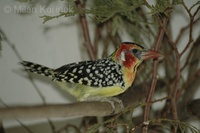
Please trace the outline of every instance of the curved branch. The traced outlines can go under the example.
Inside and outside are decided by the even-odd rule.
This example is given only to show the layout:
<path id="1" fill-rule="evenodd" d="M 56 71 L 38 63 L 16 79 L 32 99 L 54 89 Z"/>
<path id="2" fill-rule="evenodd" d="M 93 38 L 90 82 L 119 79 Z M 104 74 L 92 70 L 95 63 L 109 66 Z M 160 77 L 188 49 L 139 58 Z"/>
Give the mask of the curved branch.
<path id="1" fill-rule="evenodd" d="M 68 104 L 57 104 L 47 105 L 27 106 L 12 107 L 6 108 L 0 108 L 0 120 L 7 119 L 16 119 L 23 118 L 30 119 L 41 118 L 64 117 L 72 117 L 91 116 L 107 116 L 113 114 L 119 113 L 121 111 L 119 103 L 115 102 L 115 112 L 113 113 L 112 107 L 109 103 L 105 102 L 101 102 L 94 101 L 90 102 L 80 102 Z"/>

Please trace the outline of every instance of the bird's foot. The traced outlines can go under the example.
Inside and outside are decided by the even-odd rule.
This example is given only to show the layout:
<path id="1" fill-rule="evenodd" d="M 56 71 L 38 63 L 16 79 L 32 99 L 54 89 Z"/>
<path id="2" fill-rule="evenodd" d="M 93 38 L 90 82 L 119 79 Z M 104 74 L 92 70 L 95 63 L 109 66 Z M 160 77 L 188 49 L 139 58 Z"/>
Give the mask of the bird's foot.
<path id="1" fill-rule="evenodd" d="M 93 98 L 89 97 L 91 98 L 82 99 L 81 101 L 95 101 L 106 102 L 110 104 L 112 108 L 112 113 L 110 114 L 115 114 L 116 110 L 115 102 L 117 102 L 119 106 L 120 110 L 124 109 L 124 106 L 122 100 L 116 97 L 108 97 L 110 98 L 102 97 L 91 97 Z"/>
<path id="2" fill-rule="evenodd" d="M 116 101 L 119 105 L 121 110 L 122 108 L 123 110 L 124 106 L 122 100 L 116 97 L 110 97 L 112 98 L 107 98 L 104 100 L 105 99 L 101 100 L 109 103 L 110 103 L 113 109 L 114 111 L 115 109 L 115 103 Z"/>
<path id="3" fill-rule="evenodd" d="M 105 98 L 99 97 L 95 97 L 97 98 L 91 98 L 93 99 L 89 98 L 91 99 L 87 99 L 87 101 L 97 101 L 106 102 L 110 104 L 112 108 L 112 113 L 110 114 L 114 114 L 116 110 L 115 103 L 116 101 L 119 105 L 121 111 L 124 107 L 122 100 L 121 100 L 116 97 Z"/>

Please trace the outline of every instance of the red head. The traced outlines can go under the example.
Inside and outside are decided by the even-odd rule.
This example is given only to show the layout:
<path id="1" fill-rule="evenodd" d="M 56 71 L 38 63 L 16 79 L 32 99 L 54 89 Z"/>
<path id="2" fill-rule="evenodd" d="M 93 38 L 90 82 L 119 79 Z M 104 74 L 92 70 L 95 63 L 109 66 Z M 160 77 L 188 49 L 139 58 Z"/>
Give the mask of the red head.
<path id="1" fill-rule="evenodd" d="M 154 59 L 159 57 L 162 55 L 158 52 L 153 50 L 148 50 L 148 51 L 144 49 L 145 48 L 137 44 L 130 42 L 123 42 L 119 47 L 111 56 L 114 60 L 120 63 L 127 68 L 133 69 L 136 65 L 136 67 L 144 60 L 150 59 Z"/>

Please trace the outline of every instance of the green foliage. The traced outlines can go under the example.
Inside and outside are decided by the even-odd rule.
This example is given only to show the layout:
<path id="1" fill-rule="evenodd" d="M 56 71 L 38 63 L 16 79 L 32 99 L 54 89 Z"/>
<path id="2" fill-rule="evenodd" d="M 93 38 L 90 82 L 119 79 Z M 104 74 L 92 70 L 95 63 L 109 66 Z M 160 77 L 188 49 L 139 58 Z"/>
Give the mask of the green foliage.
<path id="1" fill-rule="evenodd" d="M 85 12 L 82 10 L 77 8 L 74 4 L 70 4 L 69 6 L 68 4 L 68 11 L 66 12 L 59 12 L 61 13 L 55 16 L 51 16 L 45 15 L 40 17 L 43 18 L 43 23 L 47 23 L 46 22 L 55 18 L 66 17 L 75 16 L 73 15 L 79 14 Z"/>
<path id="2" fill-rule="evenodd" d="M 169 124 L 175 128 L 173 129 L 178 129 L 182 132 L 180 133 L 185 133 L 188 129 L 189 131 L 190 132 L 195 133 L 199 133 L 200 131 L 200 130 L 195 127 L 194 126 L 184 122 L 173 120 L 169 119 L 165 119 L 159 118 L 161 119 L 157 119 L 151 120 L 151 123 L 149 123 L 154 125 L 155 124 L 157 125 L 158 124 L 165 130 L 170 130 L 168 129 L 167 129 L 164 127 L 165 125 L 166 124 Z M 166 123 L 165 124 L 164 124 L 162 123 Z"/>
<path id="3" fill-rule="evenodd" d="M 151 14 L 155 15 L 154 14 L 164 13 L 166 10 L 167 9 L 172 7 L 173 6 L 170 2 L 170 0 L 157 0 L 157 2 L 155 6 L 153 4 L 150 8 L 151 10 Z"/>
<path id="4" fill-rule="evenodd" d="M 72 16 L 75 14 L 73 13 L 69 12 L 71 13 L 65 12 L 61 12 L 60 14 L 55 16 L 50 16 L 46 15 L 39 17 L 42 18 L 43 18 L 43 23 L 47 23 L 46 22 L 55 18 L 58 18 L 63 16 L 66 17 Z"/>
<path id="5" fill-rule="evenodd" d="M 181 0 L 175 0 L 174 3 L 171 3 L 170 0 L 157 0 L 155 5 L 149 5 L 149 3 L 141 0 L 104 0 L 86 1 L 86 7 L 81 8 L 80 5 L 78 8 L 76 4 L 75 4 L 73 0 L 66 0 L 68 1 L 64 1 L 69 8 L 70 6 L 70 10 L 66 12 L 61 12 L 57 15 L 53 16 L 45 15 L 40 17 L 43 19 L 43 23 L 46 23 L 47 21 L 62 17 L 68 17 L 84 13 L 94 20 L 93 22 L 98 23 L 106 23 L 110 20 L 111 28 L 110 26 L 111 32 L 110 31 L 112 37 L 113 37 L 119 34 L 124 34 L 122 33 L 127 32 L 130 36 L 136 43 L 140 43 L 144 44 L 143 39 L 144 37 L 149 39 L 150 40 L 152 35 L 150 34 L 149 36 L 149 25 L 155 24 L 156 25 L 160 16 L 161 12 L 162 13 L 164 14 L 167 9 L 171 8 L 175 5 L 177 4 L 181 4 L 184 2 Z M 146 7 L 150 10 L 148 12 L 140 13 L 141 8 L 144 8 L 142 7 Z M 19 0 L 24 2 L 29 0 Z M 145 17 L 143 16 L 145 13 Z"/>
<path id="6" fill-rule="evenodd" d="M 165 119 L 159 118 L 161 119 L 157 119 L 149 120 L 147 123 L 149 124 L 143 124 L 145 123 L 138 125 L 130 125 L 131 123 L 132 122 L 128 121 L 125 123 L 118 122 L 114 122 L 114 120 L 113 118 L 108 120 L 103 122 L 104 123 L 99 123 L 91 126 L 87 131 L 87 133 L 90 133 L 97 132 L 100 127 L 103 126 L 105 131 L 108 132 L 114 132 L 118 125 L 119 126 L 126 126 L 126 130 L 130 130 L 126 132 L 130 132 L 136 130 L 138 128 L 142 128 L 143 125 L 149 126 L 149 129 L 152 126 L 157 126 L 158 129 L 160 129 L 165 132 L 166 131 L 172 132 L 171 131 L 171 129 L 167 127 L 173 126 L 175 130 L 176 129 L 177 129 L 182 133 L 186 133 L 184 132 L 188 131 L 192 133 L 199 133 L 200 131 L 200 130 L 195 127 L 194 126 L 184 122 L 169 119 Z"/>
<path id="7" fill-rule="evenodd" d="M 112 30 L 111 36 L 112 35 L 113 36 L 117 34 L 117 32 L 118 32 L 122 29 L 120 28 L 125 26 L 124 23 L 124 22 L 121 17 L 117 16 L 115 16 L 114 18 L 113 16 Z M 120 26 L 119 27 L 119 25 L 120 25 Z"/>
<path id="8" fill-rule="evenodd" d="M 94 3 L 94 4 L 89 11 L 89 13 L 96 15 L 96 19 L 101 22 L 104 22 L 116 15 L 118 14 L 123 16 L 130 17 L 129 14 L 138 7 L 142 5 L 143 1 L 139 0 L 131 0 L 133 1 L 125 0 L 96 0 Z"/>

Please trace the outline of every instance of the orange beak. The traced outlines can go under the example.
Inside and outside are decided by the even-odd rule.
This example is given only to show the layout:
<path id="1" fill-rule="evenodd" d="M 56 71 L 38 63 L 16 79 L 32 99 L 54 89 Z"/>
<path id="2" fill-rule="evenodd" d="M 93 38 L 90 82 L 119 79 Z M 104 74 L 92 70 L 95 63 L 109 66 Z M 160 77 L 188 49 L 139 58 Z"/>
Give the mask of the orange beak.
<path id="1" fill-rule="evenodd" d="M 162 54 L 156 51 L 152 50 L 150 50 L 142 52 L 142 56 L 141 59 L 143 60 L 152 59 L 156 59 L 163 56 Z"/>

